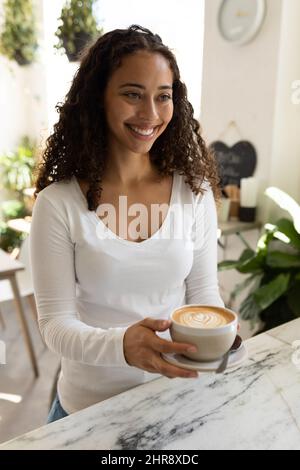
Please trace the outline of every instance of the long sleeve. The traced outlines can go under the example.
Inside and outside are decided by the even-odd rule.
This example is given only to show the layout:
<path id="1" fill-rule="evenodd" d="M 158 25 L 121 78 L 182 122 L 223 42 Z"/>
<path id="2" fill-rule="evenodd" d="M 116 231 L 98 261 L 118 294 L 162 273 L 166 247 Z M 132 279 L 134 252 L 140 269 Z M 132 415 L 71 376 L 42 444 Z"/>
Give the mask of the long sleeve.
<path id="1" fill-rule="evenodd" d="M 34 206 L 30 237 L 30 245 L 34 290 L 37 306 L 41 334 L 49 348 L 64 358 L 90 365 L 116 367 L 130 367 L 125 360 L 123 350 L 123 338 L 126 328 L 115 328 L 103 329 L 90 326 L 81 321 L 76 310 L 76 281 L 74 257 L 74 244 L 71 239 L 68 215 L 64 211 L 63 206 L 56 207 L 42 191 L 38 196 Z"/>
<path id="2" fill-rule="evenodd" d="M 196 205 L 195 212 L 194 249 L 194 258 L 192 268 L 186 279 L 186 304 L 200 304 L 207 305 L 224 306 L 224 303 L 220 296 L 218 284 L 217 269 L 217 218 L 215 202 L 211 188 L 209 186 L 203 196 L 200 196 L 199 200 Z"/>

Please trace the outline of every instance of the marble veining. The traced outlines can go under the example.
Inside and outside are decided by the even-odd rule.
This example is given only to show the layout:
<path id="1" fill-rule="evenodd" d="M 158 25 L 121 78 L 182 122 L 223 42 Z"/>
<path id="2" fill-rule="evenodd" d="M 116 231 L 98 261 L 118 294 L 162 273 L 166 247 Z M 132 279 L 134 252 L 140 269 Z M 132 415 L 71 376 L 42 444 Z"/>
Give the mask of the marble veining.
<path id="1" fill-rule="evenodd" d="M 162 377 L 130 390 L 61 420 L 33 431 L 1 445 L 0 450 L 9 449 L 144 449 L 197 449 L 300 449 L 300 371 L 292 359 L 294 351 L 292 346 L 295 340 L 300 339 L 300 319 L 299 319 L 246 341 L 248 359 L 241 365 L 227 371 L 224 375 L 202 374 L 196 379 L 169 379 Z"/>

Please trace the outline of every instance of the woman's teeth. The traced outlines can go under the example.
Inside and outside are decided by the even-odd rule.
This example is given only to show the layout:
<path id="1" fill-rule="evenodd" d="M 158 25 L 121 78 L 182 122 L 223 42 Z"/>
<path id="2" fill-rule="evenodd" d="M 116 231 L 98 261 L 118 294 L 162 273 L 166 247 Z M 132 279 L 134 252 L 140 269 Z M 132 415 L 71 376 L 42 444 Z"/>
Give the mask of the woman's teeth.
<path id="1" fill-rule="evenodd" d="M 131 126 L 129 124 L 130 129 L 131 129 L 138 134 L 145 136 L 149 136 L 153 134 L 154 130 L 154 128 L 146 129 L 142 129 L 137 127 Z"/>

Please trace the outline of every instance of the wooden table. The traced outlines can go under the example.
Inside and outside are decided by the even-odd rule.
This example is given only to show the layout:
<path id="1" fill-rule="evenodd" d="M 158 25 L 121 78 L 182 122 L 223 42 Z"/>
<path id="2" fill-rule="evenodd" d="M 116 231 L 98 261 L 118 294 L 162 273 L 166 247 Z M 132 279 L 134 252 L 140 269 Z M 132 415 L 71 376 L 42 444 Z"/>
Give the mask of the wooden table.
<path id="1" fill-rule="evenodd" d="M 17 309 L 18 316 L 20 323 L 27 350 L 29 354 L 31 362 L 35 377 L 39 376 L 38 366 L 31 338 L 26 319 L 24 311 L 17 281 L 16 277 L 16 273 L 19 271 L 24 270 L 24 265 L 18 261 L 13 259 L 4 251 L 0 249 L 0 281 L 7 279 L 10 281 Z"/>

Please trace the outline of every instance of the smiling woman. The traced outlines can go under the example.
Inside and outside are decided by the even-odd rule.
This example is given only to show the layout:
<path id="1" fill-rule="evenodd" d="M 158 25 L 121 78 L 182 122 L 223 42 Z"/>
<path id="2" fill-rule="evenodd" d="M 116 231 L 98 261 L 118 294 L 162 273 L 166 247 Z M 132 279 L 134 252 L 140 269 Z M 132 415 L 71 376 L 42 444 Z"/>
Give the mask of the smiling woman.
<path id="1" fill-rule="evenodd" d="M 171 120 L 173 115 L 172 87 L 173 81 L 173 74 L 168 61 L 160 54 L 141 50 L 124 58 L 121 66 L 113 73 L 105 91 L 104 99 L 106 114 L 106 119 L 109 130 L 108 138 L 110 143 L 110 155 L 116 155 L 120 146 L 137 153 L 145 154 L 149 152 L 154 142 L 164 132 Z M 153 74 L 154 69 L 157 73 Z"/>
<path id="2" fill-rule="evenodd" d="M 62 357 L 62 368 L 58 383 L 58 395 L 55 399 L 49 417 L 49 422 L 91 405 L 153 378 L 153 373 L 173 377 L 195 377 L 195 372 L 171 364 L 163 359 L 162 353 L 179 353 L 196 348 L 191 344 L 174 342 L 159 336 L 157 332 L 166 333 L 170 325 L 168 319 L 171 312 L 182 305 L 195 304 L 224 306 L 218 290 L 217 271 L 217 228 L 215 199 L 219 191 L 216 165 L 203 140 L 173 54 L 162 42 L 160 37 L 135 24 L 128 29 L 111 31 L 98 39 L 86 52 L 64 103 L 58 107 L 59 119 L 49 139 L 38 174 L 30 237 L 33 279 L 41 332 L 48 346 Z M 109 220 L 103 220 L 110 207 L 116 216 Z M 136 212 L 141 212 L 141 219 L 136 220 Z M 174 208 L 183 209 L 175 213 Z"/>
<path id="3" fill-rule="evenodd" d="M 112 83 L 120 78 L 120 72 L 125 79 L 125 71 L 131 73 L 119 86 L 130 83 L 146 86 L 137 80 L 137 73 L 143 72 L 142 58 L 137 59 L 142 54 L 156 57 L 144 61 L 150 76 L 159 73 L 169 74 L 165 83 L 166 77 L 161 76 L 161 82 L 155 86 L 172 86 L 172 103 L 168 107 L 173 106 L 173 114 L 169 125 L 153 141 L 148 157 L 151 164 L 152 173 L 164 177 L 172 174 L 175 169 L 185 174 L 188 184 L 195 193 L 199 192 L 199 183 L 208 180 L 215 195 L 219 195 L 216 165 L 201 136 L 199 122 L 193 118 L 193 109 L 187 98 L 187 90 L 181 79 L 175 56 L 162 42 L 159 36 L 137 26 L 133 26 L 127 30 L 115 30 L 100 37 L 86 52 L 64 103 L 56 106 L 60 116 L 54 132 L 48 139 L 43 162 L 39 169 L 36 187 L 38 192 L 53 182 L 69 179 L 74 175 L 88 185 L 87 199 L 89 210 L 95 210 L 100 202 L 104 177 L 104 172 L 112 159 L 108 147 L 108 137 L 113 131 L 107 132 L 107 115 L 118 113 L 118 109 L 107 108 L 104 102 Z M 127 100 L 142 101 L 143 105 L 152 103 L 153 97 L 143 95 L 140 88 L 126 90 L 139 94 L 129 96 Z M 158 70 L 150 68 L 151 63 L 157 62 Z M 133 123 L 141 127 L 140 121 L 134 117 Z M 114 99 L 118 90 L 115 90 Z"/>

